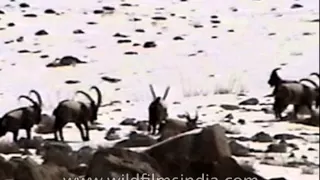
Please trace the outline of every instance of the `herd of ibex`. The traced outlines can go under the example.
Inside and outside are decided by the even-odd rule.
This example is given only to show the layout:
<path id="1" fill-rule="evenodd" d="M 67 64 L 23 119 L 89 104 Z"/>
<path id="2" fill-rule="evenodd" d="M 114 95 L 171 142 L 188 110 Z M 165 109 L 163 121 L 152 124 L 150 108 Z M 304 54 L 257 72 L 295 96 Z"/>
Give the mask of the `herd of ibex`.
<path id="1" fill-rule="evenodd" d="M 312 114 L 312 106 L 314 102 L 317 109 L 319 106 L 319 85 L 310 79 L 304 78 L 298 81 L 294 80 L 283 80 L 276 72 L 281 68 L 275 68 L 272 72 L 268 82 L 269 86 L 274 87 L 273 93 L 267 96 L 275 97 L 274 98 L 273 110 L 276 118 L 283 120 L 282 113 L 287 107 L 289 105 L 294 105 L 294 115 L 297 119 L 297 114 L 300 108 L 304 106 L 308 108 Z M 76 91 L 75 94 L 83 94 L 89 101 L 89 103 L 70 99 L 65 99 L 58 103 L 52 114 L 55 118 L 53 129 L 54 135 L 54 139 L 58 142 L 58 132 L 61 141 L 64 141 L 62 128 L 69 122 L 74 122 L 76 126 L 79 130 L 83 141 L 90 141 L 89 130 L 89 123 L 92 123 L 98 119 L 98 111 L 102 101 L 102 94 L 98 87 L 92 86 L 89 90 L 95 90 L 97 94 L 97 99 L 95 102 L 89 94 L 83 91 Z M 163 96 L 164 97 L 157 96 L 152 85 L 150 85 L 150 89 L 153 99 L 148 108 L 149 124 L 148 131 L 155 135 L 157 130 L 162 134 L 161 138 L 164 139 L 171 136 L 197 128 L 198 113 L 197 112 L 195 118 L 191 118 L 188 112 L 185 117 L 188 121 L 183 121 L 169 118 L 165 100 L 169 93 L 170 87 L 167 87 Z M 29 100 L 32 104 L 32 105 L 15 109 L 8 112 L 3 115 L 0 120 L 0 137 L 5 135 L 8 131 L 13 133 L 13 141 L 18 141 L 18 133 L 20 129 L 26 129 L 27 139 L 31 139 L 31 129 L 35 124 L 39 124 L 41 121 L 43 103 L 40 94 L 35 90 L 30 90 L 29 96 L 23 95 L 19 96 L 18 100 L 23 98 Z M 314 87 L 308 86 L 302 83 L 304 81 L 311 83 Z M 37 101 L 36 101 L 29 97 L 31 94 L 35 94 Z M 312 73 L 309 75 L 316 75 L 319 79 L 319 73 Z"/>

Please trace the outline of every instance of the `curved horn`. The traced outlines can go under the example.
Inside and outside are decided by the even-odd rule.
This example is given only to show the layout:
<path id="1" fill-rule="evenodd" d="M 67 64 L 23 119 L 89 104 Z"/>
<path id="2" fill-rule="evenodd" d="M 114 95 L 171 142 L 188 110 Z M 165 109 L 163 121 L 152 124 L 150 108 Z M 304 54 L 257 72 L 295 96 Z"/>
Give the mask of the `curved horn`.
<path id="1" fill-rule="evenodd" d="M 97 108 L 101 106 L 102 100 L 102 94 L 100 90 L 97 86 L 92 86 L 91 85 L 90 90 L 95 90 L 97 94 L 97 98 L 96 105 Z"/>
<path id="2" fill-rule="evenodd" d="M 149 87 L 154 100 L 156 99 L 156 94 L 152 85 L 150 84 L 149 83 Z"/>
<path id="3" fill-rule="evenodd" d="M 33 89 L 29 91 L 29 97 L 32 93 L 35 94 L 36 98 L 37 96 L 37 100 L 40 108 L 41 107 L 42 107 L 43 102 L 41 96 L 38 91 L 37 91 Z"/>
<path id="4" fill-rule="evenodd" d="M 306 78 L 303 78 L 299 80 L 300 83 L 304 81 L 306 81 L 310 83 L 318 89 L 320 87 L 316 84 L 318 83 L 315 83 L 315 82 L 311 80 Z"/>
<path id="5" fill-rule="evenodd" d="M 311 76 L 317 76 L 320 80 L 320 74 L 316 72 L 314 72 L 309 75 Z"/>
<path id="6" fill-rule="evenodd" d="M 18 101 L 19 101 L 23 98 L 24 98 L 30 101 L 34 106 L 39 107 L 39 104 L 29 97 L 25 95 L 21 95 L 18 97 Z"/>
<path id="7" fill-rule="evenodd" d="M 79 90 L 74 93 L 76 94 L 81 94 L 85 96 L 90 102 L 90 104 L 95 104 L 95 103 L 91 96 L 87 93 L 81 90 Z"/>
<path id="8" fill-rule="evenodd" d="M 274 69 L 273 69 L 272 73 L 275 73 L 282 68 L 279 67 Z"/>
<path id="9" fill-rule="evenodd" d="M 165 91 L 163 97 L 164 101 L 167 97 L 170 89 L 170 86 L 168 86 Z"/>

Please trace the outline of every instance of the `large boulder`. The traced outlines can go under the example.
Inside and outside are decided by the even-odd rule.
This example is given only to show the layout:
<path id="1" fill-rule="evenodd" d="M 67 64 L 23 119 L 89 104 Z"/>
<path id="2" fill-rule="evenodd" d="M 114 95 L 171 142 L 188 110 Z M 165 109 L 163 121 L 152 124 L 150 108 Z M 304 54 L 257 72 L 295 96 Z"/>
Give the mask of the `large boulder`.
<path id="1" fill-rule="evenodd" d="M 143 153 L 139 153 L 128 150 L 117 148 L 100 148 L 94 155 L 92 159 L 89 164 L 89 167 L 87 171 L 86 178 L 92 178 L 97 177 L 105 179 L 114 178 L 130 178 L 140 176 L 140 177 L 145 174 L 153 175 L 153 177 L 160 177 L 160 169 L 157 163 L 154 159 Z M 126 177 L 123 176 L 125 173 Z"/>
<path id="2" fill-rule="evenodd" d="M 144 151 L 146 153 L 157 160 L 162 169 L 162 176 L 171 178 L 184 176 L 185 177 L 201 177 L 204 173 L 210 177 L 237 177 L 241 178 L 248 177 L 255 177 L 260 180 L 264 179 L 263 178 L 244 169 L 231 157 L 232 155 L 224 130 L 220 125 L 212 125 L 214 126 L 204 127 L 202 131 L 194 130 L 190 132 L 184 133 L 157 144 Z M 232 170 L 226 166 L 232 166 Z"/>
<path id="3" fill-rule="evenodd" d="M 28 157 L 24 159 L 18 162 L 17 161 L 18 165 L 14 172 L 14 179 L 17 180 L 58 180 L 71 178 L 75 178 L 75 175 L 72 174 L 68 172 L 66 168 L 60 167 L 53 164 L 41 165 L 38 164 L 30 158 Z"/>

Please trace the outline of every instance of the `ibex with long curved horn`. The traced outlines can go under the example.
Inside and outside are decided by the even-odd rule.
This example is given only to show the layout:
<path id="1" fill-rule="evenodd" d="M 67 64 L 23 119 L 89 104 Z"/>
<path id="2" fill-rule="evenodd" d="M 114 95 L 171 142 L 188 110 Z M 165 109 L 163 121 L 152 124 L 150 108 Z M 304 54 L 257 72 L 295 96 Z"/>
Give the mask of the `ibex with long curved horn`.
<path id="1" fill-rule="evenodd" d="M 24 99 L 22 98 L 29 100 L 32 104 L 32 106 L 21 107 L 10 111 L 3 115 L 1 119 L 0 120 L 0 136 L 4 136 L 7 132 L 12 132 L 13 134 L 13 141 L 17 142 L 18 138 L 19 130 L 22 129 L 26 130 L 27 138 L 28 139 L 32 138 L 31 137 L 31 128 L 32 128 L 34 124 L 38 124 L 41 120 L 41 108 L 40 104 L 39 104 L 29 97 L 24 95 L 20 95 L 17 100 Z"/>
<path id="2" fill-rule="evenodd" d="M 93 123 L 97 118 L 98 110 L 101 104 L 101 100 L 102 98 L 101 91 L 95 86 L 93 86 L 89 89 L 95 89 L 98 95 L 97 102 L 96 104 L 93 99 L 86 93 L 82 91 L 76 91 L 76 93 L 74 94 L 80 93 L 84 95 L 89 99 L 90 103 L 72 100 L 65 100 L 61 101 L 55 109 L 54 108 L 53 114 L 55 117 L 54 132 L 55 140 L 58 140 L 58 136 L 57 132 L 59 132 L 59 134 L 61 141 L 64 141 L 63 132 L 63 128 L 66 124 L 70 122 L 74 122 L 76 126 L 79 130 L 83 141 L 88 141 L 90 140 L 89 133 L 89 127 L 88 122 Z M 83 125 L 86 132 L 86 134 L 85 135 L 82 126 Z"/>

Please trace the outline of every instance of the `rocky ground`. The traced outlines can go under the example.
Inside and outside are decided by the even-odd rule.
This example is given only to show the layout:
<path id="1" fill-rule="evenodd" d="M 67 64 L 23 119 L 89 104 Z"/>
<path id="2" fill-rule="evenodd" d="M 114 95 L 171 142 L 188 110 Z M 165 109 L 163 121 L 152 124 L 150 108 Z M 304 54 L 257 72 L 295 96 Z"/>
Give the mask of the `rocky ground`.
<path id="1" fill-rule="evenodd" d="M 33 128 L 32 141 L 25 140 L 25 132 L 21 131 L 18 144 L 12 143 L 12 134 L 8 133 L 0 139 L 0 179 L 31 180 L 39 179 L 56 180 L 66 177 L 116 177 L 125 172 L 132 176 L 136 174 L 151 173 L 160 177 L 173 177 L 181 175 L 199 177 L 202 172 L 214 177 L 256 177 L 260 179 L 282 178 L 289 179 L 319 179 L 319 109 L 314 117 L 300 117 L 303 121 L 293 122 L 289 115 L 292 108 L 288 108 L 284 114 L 289 114 L 286 121 L 275 121 L 271 107 L 273 99 L 262 97 L 273 90 L 266 85 L 271 71 L 276 67 L 283 67 L 279 72 L 281 77 L 288 79 L 297 79 L 308 76 L 311 72 L 319 72 L 319 19 L 318 0 L 300 1 L 282 0 L 275 2 L 261 0 L 225 1 L 193 0 L 151 1 L 136 0 L 128 1 L 110 0 L 88 1 L 90 0 L 45 2 L 34 0 L 2 0 L 0 5 L 0 88 L 1 114 L 28 103 L 15 99 L 22 94 L 27 94 L 30 89 L 37 89 L 42 96 L 44 103 L 43 111 L 44 115 L 41 124 Z M 98 86 L 103 93 L 103 104 L 99 111 L 98 121 L 90 127 L 91 141 L 82 143 L 77 127 L 69 123 L 64 129 L 66 143 L 51 142 L 53 135 L 50 128 L 52 111 L 58 102 L 66 98 L 86 100 L 80 96 L 72 95 L 77 90 L 83 90 L 96 97 L 89 89 L 92 84 Z M 159 142 L 159 136 L 150 136 L 147 131 L 147 108 L 152 99 L 148 84 L 153 84 L 158 95 L 162 95 L 166 86 L 171 86 L 167 100 L 169 116 L 185 121 L 182 115 L 188 110 L 193 118 L 197 110 L 199 114 L 198 128 L 169 139 Z"/>

